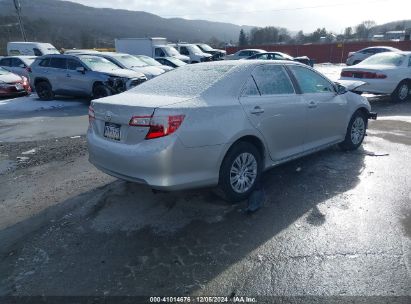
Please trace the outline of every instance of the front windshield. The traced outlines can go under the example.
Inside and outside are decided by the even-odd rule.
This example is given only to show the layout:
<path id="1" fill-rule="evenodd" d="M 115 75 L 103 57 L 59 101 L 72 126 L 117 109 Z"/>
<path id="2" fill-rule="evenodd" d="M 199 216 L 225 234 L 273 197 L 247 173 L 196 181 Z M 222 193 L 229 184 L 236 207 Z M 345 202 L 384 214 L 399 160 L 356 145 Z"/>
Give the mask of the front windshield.
<path id="1" fill-rule="evenodd" d="M 109 71 L 117 69 L 119 69 L 119 67 L 105 58 L 94 56 L 79 56 L 79 58 L 87 67 L 93 71 Z"/>
<path id="2" fill-rule="evenodd" d="M 186 47 L 192 51 L 192 53 L 196 54 L 200 54 L 203 53 L 199 47 L 195 45 L 189 45 Z"/>
<path id="3" fill-rule="evenodd" d="M 134 56 L 137 58 L 149 65 L 152 66 L 161 66 L 161 64 L 154 59 L 150 57 L 142 55 L 136 55 L 138 56 Z"/>
<path id="4" fill-rule="evenodd" d="M 174 56 L 178 56 L 181 54 L 173 47 L 172 47 L 166 46 L 168 47 L 164 47 L 163 49 L 167 55 L 171 57 Z"/>
<path id="5" fill-rule="evenodd" d="M 185 63 L 185 62 L 181 60 L 176 58 L 171 57 L 166 59 L 168 60 L 174 64 L 179 67 L 186 65 L 188 63 Z"/>
<path id="6" fill-rule="evenodd" d="M 376 65 L 400 66 L 404 61 L 406 57 L 405 55 L 391 52 L 386 52 L 388 53 L 383 53 L 374 55 L 362 61 L 361 65 L 365 64 Z"/>
<path id="7" fill-rule="evenodd" d="M 144 67 L 149 65 L 140 58 L 134 56 L 128 55 L 117 55 L 119 56 L 114 56 L 115 59 L 127 68 L 140 67 Z"/>
<path id="8" fill-rule="evenodd" d="M 209 45 L 205 44 L 200 44 L 199 46 L 205 51 L 213 51 L 213 47 L 212 49 Z"/>

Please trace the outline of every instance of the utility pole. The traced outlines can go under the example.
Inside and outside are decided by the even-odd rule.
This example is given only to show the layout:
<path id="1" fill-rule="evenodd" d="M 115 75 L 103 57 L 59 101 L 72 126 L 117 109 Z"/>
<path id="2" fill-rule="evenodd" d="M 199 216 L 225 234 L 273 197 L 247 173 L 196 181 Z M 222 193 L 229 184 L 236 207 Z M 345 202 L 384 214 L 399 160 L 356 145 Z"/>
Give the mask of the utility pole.
<path id="1" fill-rule="evenodd" d="M 21 13 L 21 5 L 19 0 L 13 0 L 14 2 L 14 4 L 18 18 L 20 28 L 22 37 L 25 42 L 27 42 L 27 39 L 26 34 L 24 28 L 24 27 L 20 13 Z"/>

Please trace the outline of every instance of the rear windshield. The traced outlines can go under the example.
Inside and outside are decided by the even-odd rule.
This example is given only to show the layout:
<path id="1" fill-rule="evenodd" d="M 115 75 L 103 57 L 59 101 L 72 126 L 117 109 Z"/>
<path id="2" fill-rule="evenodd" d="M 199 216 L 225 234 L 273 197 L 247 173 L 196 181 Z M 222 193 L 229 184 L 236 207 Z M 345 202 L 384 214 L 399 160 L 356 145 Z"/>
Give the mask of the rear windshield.
<path id="1" fill-rule="evenodd" d="M 187 65 L 164 74 L 144 83 L 133 89 L 134 92 L 150 95 L 164 95 L 182 97 L 197 96 L 211 86 L 215 82 L 223 77 L 228 71 L 234 67 L 234 65 L 203 65 L 199 64 L 197 65 Z"/>
<path id="2" fill-rule="evenodd" d="M 399 66 L 403 63 L 406 58 L 406 56 L 402 54 L 387 52 L 388 53 L 383 53 L 374 55 L 362 61 L 362 64 L 379 65 Z"/>
<path id="3" fill-rule="evenodd" d="M 0 75 L 3 75 L 10 74 L 10 72 L 0 67 Z"/>

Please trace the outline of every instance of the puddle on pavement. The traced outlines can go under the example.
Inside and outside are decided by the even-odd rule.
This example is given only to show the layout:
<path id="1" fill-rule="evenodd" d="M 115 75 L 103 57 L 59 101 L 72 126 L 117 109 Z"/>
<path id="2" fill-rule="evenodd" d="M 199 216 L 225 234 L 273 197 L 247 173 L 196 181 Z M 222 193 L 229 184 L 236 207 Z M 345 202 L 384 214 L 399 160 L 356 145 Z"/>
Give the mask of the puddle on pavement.
<path id="1" fill-rule="evenodd" d="M 0 156 L 0 175 L 4 174 L 13 170 L 16 169 L 17 165 L 17 163 L 16 162 L 5 158 L 1 155 Z"/>

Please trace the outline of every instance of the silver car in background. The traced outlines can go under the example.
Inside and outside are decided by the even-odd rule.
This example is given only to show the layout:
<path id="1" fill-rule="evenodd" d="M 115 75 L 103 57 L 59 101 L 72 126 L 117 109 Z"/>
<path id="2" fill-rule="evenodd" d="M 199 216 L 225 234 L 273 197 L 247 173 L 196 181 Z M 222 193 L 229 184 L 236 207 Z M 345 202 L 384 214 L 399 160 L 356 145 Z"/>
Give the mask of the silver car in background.
<path id="1" fill-rule="evenodd" d="M 349 52 L 348 57 L 346 61 L 346 66 L 355 65 L 361 62 L 367 58 L 376 54 L 388 52 L 395 52 L 402 51 L 396 48 L 385 46 L 377 46 L 375 47 L 368 47 L 360 50 L 356 52 Z"/>
<path id="2" fill-rule="evenodd" d="M 34 62 L 37 57 L 35 56 L 9 56 L 1 58 L 0 59 L 0 67 L 1 67 L 15 74 L 28 78 L 31 64 Z"/>
<path id="3" fill-rule="evenodd" d="M 177 190 L 198 187 L 219 185 L 228 201 L 244 200 L 256 187 L 263 171 L 279 164 L 336 144 L 347 150 L 358 149 L 364 138 L 369 118 L 376 118 L 376 114 L 371 113 L 370 103 L 363 97 L 347 91 L 343 86 L 335 84 L 311 68 L 299 63 L 280 61 L 254 61 L 223 61 L 185 66 L 160 76 L 122 94 L 93 101 L 89 109 L 90 124 L 87 135 L 90 162 L 106 173 L 125 180 L 146 184 L 155 189 L 166 190 Z"/>

